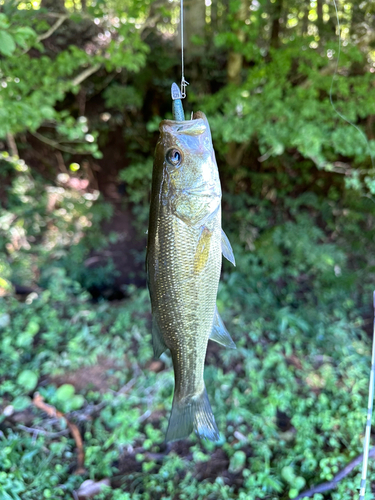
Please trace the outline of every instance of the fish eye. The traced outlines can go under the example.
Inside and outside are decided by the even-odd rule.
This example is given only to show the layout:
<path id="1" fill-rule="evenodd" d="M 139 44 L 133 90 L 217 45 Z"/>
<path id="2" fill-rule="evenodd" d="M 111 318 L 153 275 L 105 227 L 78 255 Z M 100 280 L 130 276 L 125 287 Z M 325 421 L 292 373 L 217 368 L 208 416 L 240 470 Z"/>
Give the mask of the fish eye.
<path id="1" fill-rule="evenodd" d="M 179 166 L 182 160 L 182 153 L 177 149 L 173 148 L 173 149 L 168 150 L 166 154 L 166 159 L 168 163 L 175 167 Z"/>

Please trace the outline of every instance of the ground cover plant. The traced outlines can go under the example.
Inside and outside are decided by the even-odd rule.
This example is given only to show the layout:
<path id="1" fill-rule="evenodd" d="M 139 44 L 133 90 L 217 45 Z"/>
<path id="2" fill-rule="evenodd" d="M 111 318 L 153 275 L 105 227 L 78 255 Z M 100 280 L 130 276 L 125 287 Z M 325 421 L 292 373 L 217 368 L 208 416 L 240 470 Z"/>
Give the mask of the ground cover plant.
<path id="1" fill-rule="evenodd" d="M 0 116 L 0 444 L 0 498 L 15 500 L 64 499 L 293 499 L 313 485 L 329 481 L 362 451 L 370 364 L 375 233 L 374 172 L 369 153 L 374 150 L 374 56 L 372 30 L 374 7 L 371 2 L 340 2 L 338 9 L 343 32 L 342 57 L 332 90 L 334 105 L 360 128 L 370 141 L 367 146 L 360 133 L 332 112 L 329 93 L 337 52 L 334 8 L 324 1 L 252 2 L 244 1 L 192 2 L 187 15 L 187 71 L 192 77 L 185 108 L 202 109 L 210 120 L 223 188 L 223 226 L 233 245 L 237 268 L 225 263 L 218 296 L 218 309 L 238 348 L 232 352 L 210 342 L 206 360 L 205 381 L 221 435 L 219 443 L 201 442 L 195 437 L 167 445 L 163 443 L 174 390 L 170 355 L 153 360 L 150 330 L 150 307 L 143 267 L 153 149 L 161 117 L 170 117 L 169 83 L 179 78 L 178 51 L 175 46 L 178 6 L 171 2 L 126 0 L 69 2 L 0 2 Z M 314 494 L 314 500 L 355 498 L 361 477 L 357 467 L 328 492 Z M 81 462 L 71 425 L 77 428 L 83 442 L 85 461 Z M 373 498 L 374 466 L 370 460 L 368 499 Z"/>
<path id="2" fill-rule="evenodd" d="M 237 351 L 227 351 L 210 343 L 205 378 L 221 433 L 221 443 L 198 442 L 193 436 L 186 442 L 165 446 L 164 438 L 171 401 L 173 378 L 169 356 L 155 362 L 152 357 L 148 295 L 145 289 L 128 288 L 128 299 L 116 304 L 103 301 L 95 304 L 79 283 L 71 279 L 57 262 L 49 264 L 41 281 L 43 288 L 28 294 L 25 302 L 8 293 L 1 300 L 2 481 L 1 486 L 4 498 L 71 498 L 72 491 L 79 488 L 82 478 L 73 474 L 77 459 L 74 441 L 62 419 L 52 419 L 32 406 L 31 399 L 36 391 L 78 425 L 85 445 L 85 476 L 96 480 L 111 477 L 111 490 L 96 498 L 230 498 L 285 498 L 296 496 L 307 484 L 327 481 L 361 451 L 369 364 L 369 340 L 363 331 L 364 319 L 347 290 L 352 284 L 342 251 L 320 240 L 322 233 L 309 230 L 307 218 L 302 218 L 303 230 L 285 227 L 275 239 L 272 252 L 280 251 L 283 264 L 276 267 L 272 258 L 265 262 L 261 243 L 258 251 L 241 250 L 240 241 L 235 245 L 238 271 L 225 271 L 218 299 L 219 308 L 237 344 Z M 358 472 L 338 485 L 331 498 L 351 498 L 359 483 Z M 320 264 L 314 266 L 314 276 L 309 279 L 310 259 Z M 304 279 L 292 279 L 296 268 Z M 281 252 L 283 247 L 291 249 L 286 259 Z M 336 276 L 334 269 L 340 264 L 341 276 Z"/>

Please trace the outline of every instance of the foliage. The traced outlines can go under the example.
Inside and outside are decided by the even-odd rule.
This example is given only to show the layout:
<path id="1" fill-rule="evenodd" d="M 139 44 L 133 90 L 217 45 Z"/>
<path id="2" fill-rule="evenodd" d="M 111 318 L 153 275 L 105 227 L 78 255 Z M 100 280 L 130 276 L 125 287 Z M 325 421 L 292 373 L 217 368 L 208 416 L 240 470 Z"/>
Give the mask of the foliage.
<path id="1" fill-rule="evenodd" d="M 50 27 L 48 23 L 48 13 L 45 8 L 40 10 L 40 16 L 35 17 L 33 9 L 17 9 L 17 2 L 8 2 L 0 18 L 0 37 L 3 56 L 0 66 L 1 88 L 0 92 L 1 114 L 0 138 L 5 138 L 7 134 L 15 134 L 26 130 L 33 133 L 42 125 L 48 124 L 50 130 L 46 137 L 38 133 L 37 137 L 54 147 L 71 154 L 92 154 L 96 157 L 101 157 L 95 142 L 96 133 L 88 133 L 87 118 L 83 116 L 76 121 L 68 109 L 57 110 L 56 105 L 64 99 L 69 92 L 77 93 L 87 70 L 89 75 L 104 66 L 107 72 L 124 70 L 137 71 L 144 65 L 148 48 L 142 41 L 134 26 L 136 20 L 118 19 L 108 24 L 108 12 L 102 9 L 100 4 L 92 10 L 92 23 L 89 27 L 87 18 L 73 13 L 69 13 L 60 16 L 62 21 L 69 24 L 68 42 L 82 23 L 84 30 L 93 32 L 95 37 L 102 34 L 100 29 L 94 27 L 99 24 L 107 35 L 101 37 L 102 43 L 96 45 L 93 53 L 93 47 L 70 44 L 56 54 L 41 43 L 48 36 L 49 28 L 53 33 L 54 25 Z M 111 17 L 119 14 L 119 7 L 115 5 L 111 12 Z M 85 131 L 79 123 L 83 117 Z M 93 21 L 95 16 L 96 25 Z"/>
<path id="2" fill-rule="evenodd" d="M 125 186 L 128 202 L 132 204 L 132 210 L 135 217 L 134 224 L 136 228 L 140 231 L 146 227 L 148 221 L 149 209 L 148 205 L 149 187 L 151 183 L 152 169 L 152 160 L 151 158 L 138 163 L 133 163 L 123 170 L 119 171 L 119 179 L 125 182 Z"/>
<path id="3" fill-rule="evenodd" d="M 95 499 L 292 499 L 310 485 L 329 480 L 361 451 L 367 399 L 370 346 L 367 334 L 375 270 L 373 258 L 375 229 L 374 172 L 369 151 L 374 153 L 374 47 L 371 37 L 374 9 L 373 2 L 343 2 L 338 5 L 342 39 L 338 76 L 333 78 L 338 47 L 335 12 L 329 2 L 218 0 L 205 7 L 205 33 L 198 33 L 188 15 L 186 30 L 197 43 L 186 42 L 186 77 L 191 83 L 184 106 L 188 117 L 191 106 L 206 111 L 211 126 L 223 187 L 223 224 L 235 250 L 237 268 L 225 263 L 217 303 L 221 314 L 238 347 L 234 352 L 210 343 L 206 361 L 205 380 L 221 435 L 220 443 L 200 442 L 195 437 L 166 447 L 164 439 L 173 388 L 172 364 L 168 354 L 156 363 L 152 356 L 148 293 L 129 284 L 122 302 L 92 301 L 88 289 L 112 283 L 119 266 L 110 261 L 95 269 L 88 263 L 114 239 L 103 237 L 101 223 L 112 216 L 113 208 L 100 197 L 97 187 L 105 174 L 117 187 L 139 233 L 146 233 L 153 153 L 161 117 L 170 118 L 170 85 L 180 73 L 179 54 L 175 47 L 178 3 L 133 0 L 0 2 L 0 144 L 0 497 L 6 499 L 71 498 L 84 479 L 110 478 L 110 484 Z M 82 477 L 72 474 L 76 460 L 75 443 L 64 420 L 50 419 L 31 403 L 36 391 L 78 426 L 84 442 L 86 471 Z M 355 496 L 361 479 L 356 469 L 329 494 L 332 500 L 349 500 Z M 353 127 L 336 114 L 330 102 L 357 127 Z M 370 463 L 369 482 L 375 479 L 374 465 Z M 203 4 L 192 0 L 190 9 L 200 9 Z M 13 292 L 25 288 L 23 296 Z"/>
<path id="4" fill-rule="evenodd" d="M 107 244 L 102 240 L 99 225 L 101 221 L 111 216 L 111 206 L 96 202 L 100 192 L 84 192 L 88 181 L 71 178 L 68 174 L 58 174 L 56 185 L 49 185 L 38 176 L 32 173 L 24 161 L 11 157 L 4 152 L 1 158 L 1 176 L 10 183 L 6 193 L 7 203 L 2 209 L 0 220 L 0 252 L 1 288 L 9 290 L 11 282 L 20 285 L 34 285 L 38 283 L 43 286 L 49 274 L 51 265 L 60 265 L 67 269 L 71 276 L 88 287 L 96 283 L 91 269 L 85 267 L 84 262 L 91 250 Z M 114 273 L 112 262 L 108 262 L 101 273 L 106 274 L 109 282 Z M 99 275 L 99 281 L 104 282 L 103 277 Z M 101 271 L 97 268 L 96 275 Z"/>
<path id="5" fill-rule="evenodd" d="M 298 307 L 280 309 L 276 315 L 271 313 L 278 298 L 270 287 L 262 293 L 258 286 L 244 294 L 242 274 L 236 273 L 220 287 L 219 306 L 225 305 L 224 316 L 237 344 L 237 351 L 220 351 L 218 358 L 209 351 L 205 378 L 222 437 L 218 445 L 190 438 L 188 445 L 195 461 L 174 454 L 164 455 L 161 464 L 150 457 L 162 451 L 173 384 L 170 359 L 163 358 L 169 368 L 157 374 L 147 370 L 152 358 L 150 335 L 145 313 L 149 307 L 146 291 L 134 291 L 129 299 L 117 308 L 105 303 L 90 305 L 88 296 L 57 267 L 52 271 L 45 290 L 31 302 L 21 303 L 9 296 L 3 299 L 0 316 L 9 315 L 9 320 L 2 330 L 1 354 L 2 406 L 19 412 L 30 405 L 30 397 L 35 389 L 59 409 L 73 412 L 70 418 L 79 419 L 86 446 L 86 465 L 89 477 L 113 476 L 121 485 L 100 498 L 123 498 L 128 490 L 134 499 L 179 495 L 183 498 L 246 498 L 250 490 L 254 498 L 297 493 L 304 485 L 303 480 L 314 483 L 328 480 L 360 451 L 366 400 L 369 357 L 366 338 L 360 331 L 361 322 L 349 300 L 333 308 L 320 297 L 310 304 L 306 300 Z M 74 459 L 74 444 L 69 436 L 57 438 L 38 436 L 36 444 L 15 424 L 11 434 L 7 424 L 4 428 L 9 438 L 2 444 L 2 455 L 6 457 L 2 487 L 5 494 L 30 491 L 29 495 L 58 487 L 53 498 L 68 498 L 72 489 L 78 487 L 78 480 L 68 476 L 68 466 Z M 75 388 L 67 384 L 56 387 L 56 377 L 77 370 L 76 385 L 83 369 L 98 364 L 104 355 L 113 361 L 105 379 L 110 383 L 105 392 L 90 384 L 79 390 L 79 404 L 71 397 Z M 229 459 L 229 473 L 242 478 L 238 489 L 226 484 L 219 474 L 214 482 L 199 480 L 199 473 L 212 454 L 221 449 Z M 115 464 L 135 442 L 139 443 L 136 457 L 141 469 L 124 476 Z M 238 263 L 255 284 L 261 268 L 254 257 L 237 253 Z M 339 485 L 332 498 L 350 498 L 359 483 L 359 474 Z M 62 423 L 50 424 L 40 412 L 33 411 L 33 426 L 52 432 L 62 427 Z M 26 457 L 35 453 L 40 461 L 38 477 L 30 476 L 33 467 Z M 157 427 L 141 417 L 156 412 L 162 413 Z M 325 279 L 323 274 L 314 280 L 314 291 L 320 288 Z M 98 403 L 101 409 L 93 418 L 84 417 Z M 13 464 L 19 464 L 20 456 L 26 465 L 15 472 Z M 130 392 L 122 393 L 121 388 L 133 380 Z"/>
<path id="6" fill-rule="evenodd" d="M 227 269 L 219 291 L 218 306 L 237 344 L 237 351 L 209 350 L 205 378 L 222 437 L 220 443 L 199 442 L 193 437 L 187 442 L 188 452 L 179 456 L 176 452 L 165 454 L 164 435 L 171 404 L 173 382 L 170 358 L 162 358 L 167 368 L 157 374 L 148 370 L 152 357 L 148 317 L 149 303 L 146 290 L 128 289 L 129 299 L 114 307 L 105 302 L 91 304 L 89 295 L 66 272 L 57 259 L 47 264 L 42 251 L 33 255 L 43 266 L 43 291 L 30 294 L 23 304 L 10 295 L 4 297 L 0 306 L 1 342 L 1 384 L 2 430 L 7 437 L 1 444 L 4 498 L 31 498 L 36 495 L 65 499 L 79 486 L 79 480 L 68 472 L 75 455 L 73 439 L 68 435 L 54 437 L 56 432 L 65 428 L 63 422 L 50 422 L 40 411 L 32 410 L 31 397 L 36 390 L 50 403 L 79 422 L 85 443 L 87 476 L 92 478 L 113 477 L 114 486 L 109 492 L 103 491 L 97 498 L 175 498 L 247 498 L 250 491 L 254 498 L 286 498 L 294 496 L 308 484 L 332 479 L 333 475 L 360 452 L 365 414 L 369 358 L 368 339 L 361 329 L 363 322 L 354 299 L 367 291 L 365 274 L 356 276 L 345 254 L 346 245 L 359 236 L 357 226 L 349 223 L 352 218 L 358 223 L 358 201 L 352 213 L 346 213 L 347 224 L 339 223 L 342 216 L 335 205 L 310 194 L 296 199 L 281 210 L 267 200 L 226 198 L 233 209 L 231 221 L 241 238 L 233 239 L 238 267 L 229 273 Z M 30 180 L 28 168 L 18 161 L 5 159 L 25 179 L 9 189 L 9 201 L 23 213 L 22 201 L 42 198 L 14 188 Z M 51 228 L 58 225 L 61 235 L 67 235 L 71 227 L 57 209 L 44 215 L 50 219 L 41 236 L 48 242 Z M 47 433 L 33 441 L 12 417 L 31 410 L 32 426 Z M 358 474 L 344 481 L 332 495 L 333 499 L 352 498 L 360 479 Z M 221 450 L 228 464 L 204 481 L 201 476 L 204 466 Z M 79 383 L 85 370 L 103 364 L 103 358 L 110 361 L 99 382 L 93 378 L 83 386 Z M 336 227 L 338 244 L 317 226 L 322 213 L 326 227 Z M 137 464 L 132 472 L 123 474 L 120 464 L 130 458 Z M 24 236 L 30 239 L 28 228 L 34 226 L 30 217 Z M 230 478 L 239 477 L 240 485 L 235 487 Z M 271 219 L 278 222 L 272 230 L 267 228 Z M 362 220 L 373 207 L 369 201 Z M 160 416 L 148 422 L 154 412 Z M 14 469 L 21 459 L 23 467 Z M 38 467 L 39 475 L 33 474 L 34 467 Z"/>

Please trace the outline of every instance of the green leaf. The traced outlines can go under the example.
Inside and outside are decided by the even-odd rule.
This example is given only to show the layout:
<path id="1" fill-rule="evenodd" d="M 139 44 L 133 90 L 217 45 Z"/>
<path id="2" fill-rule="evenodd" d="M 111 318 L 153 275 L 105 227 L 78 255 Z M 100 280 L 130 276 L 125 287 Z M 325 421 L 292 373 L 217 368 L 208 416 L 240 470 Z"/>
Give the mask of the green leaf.
<path id="1" fill-rule="evenodd" d="M 19 396 L 13 400 L 12 405 L 15 411 L 21 411 L 25 409 L 29 406 L 31 405 L 31 400 L 29 397 L 23 396 Z"/>
<path id="2" fill-rule="evenodd" d="M 14 32 L 14 36 L 16 43 L 25 49 L 27 48 L 29 44 L 36 40 L 36 33 L 32 28 L 25 26 L 27 27 L 20 27 Z"/>
<path id="3" fill-rule="evenodd" d="M 81 395 L 74 395 L 70 401 L 70 411 L 78 410 L 79 409 L 84 405 L 85 400 L 83 396 Z"/>
<path id="4" fill-rule="evenodd" d="M 14 51 L 16 47 L 16 45 L 13 37 L 7 32 L 3 30 L 0 30 L 0 53 L 1 53 L 6 56 L 11 56 Z"/>
<path id="5" fill-rule="evenodd" d="M 291 499 L 295 498 L 298 494 L 298 489 L 294 488 L 293 488 L 289 490 L 289 496 Z"/>
<path id="6" fill-rule="evenodd" d="M 297 476 L 295 480 L 295 488 L 299 490 L 300 490 L 305 486 L 306 482 L 306 480 L 301 476 Z"/>
<path id="7" fill-rule="evenodd" d="M 32 38 L 32 37 L 36 37 L 36 32 L 31 27 L 27 26 L 23 26 L 18 28 L 17 27 L 16 34 L 21 34 L 25 37 Z"/>
<path id="8" fill-rule="evenodd" d="M 5 29 L 9 27 L 9 24 L 8 19 L 6 15 L 1 13 L 0 16 L 0 28 L 4 28 Z"/>
<path id="9" fill-rule="evenodd" d="M 295 474 L 292 466 L 286 466 L 282 468 L 281 474 L 282 478 L 286 481 L 291 484 L 294 482 L 295 478 Z"/>
<path id="10" fill-rule="evenodd" d="M 237 473 L 241 471 L 244 467 L 246 463 L 246 453 L 241 450 L 239 450 L 234 453 L 235 454 L 231 457 L 229 467 L 229 471 L 233 473 Z"/>
<path id="11" fill-rule="evenodd" d="M 17 379 L 17 383 L 22 387 L 24 388 L 26 392 L 29 392 L 33 390 L 36 386 L 38 382 L 38 375 L 34 372 L 30 370 L 23 370 L 19 375 Z"/>
<path id="12" fill-rule="evenodd" d="M 74 396 L 75 390 L 74 386 L 70 384 L 64 384 L 58 388 L 55 395 L 58 400 L 64 402 L 64 401 L 68 401 L 70 399 Z"/>

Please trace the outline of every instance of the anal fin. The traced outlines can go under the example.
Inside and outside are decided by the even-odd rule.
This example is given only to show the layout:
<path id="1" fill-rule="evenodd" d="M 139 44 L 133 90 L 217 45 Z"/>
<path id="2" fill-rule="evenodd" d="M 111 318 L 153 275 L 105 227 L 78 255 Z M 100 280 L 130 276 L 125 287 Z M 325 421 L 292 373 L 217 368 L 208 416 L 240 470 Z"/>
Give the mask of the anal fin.
<path id="1" fill-rule="evenodd" d="M 225 326 L 220 316 L 216 306 L 215 312 L 212 331 L 210 336 L 210 340 L 212 340 L 224 346 L 229 348 L 236 349 L 236 346 Z"/>
<path id="2" fill-rule="evenodd" d="M 228 238 L 222 229 L 221 238 L 221 242 L 222 252 L 225 258 L 235 266 L 235 259 L 231 245 Z"/>
<path id="3" fill-rule="evenodd" d="M 167 345 L 165 343 L 158 325 L 156 318 L 153 315 L 152 322 L 152 340 L 153 344 L 154 356 L 155 358 L 159 358 L 163 352 L 167 349 L 168 349 Z"/>

